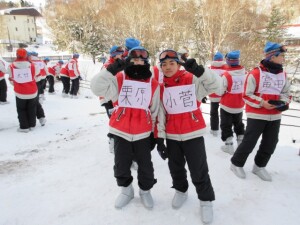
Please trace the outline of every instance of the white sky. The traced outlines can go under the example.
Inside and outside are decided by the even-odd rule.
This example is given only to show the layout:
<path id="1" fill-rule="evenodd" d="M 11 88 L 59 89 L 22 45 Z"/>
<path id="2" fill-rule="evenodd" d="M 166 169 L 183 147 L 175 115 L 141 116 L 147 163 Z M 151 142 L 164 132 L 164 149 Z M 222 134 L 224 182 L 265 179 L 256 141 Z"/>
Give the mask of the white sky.
<path id="1" fill-rule="evenodd" d="M 167 162 L 160 158 L 156 150 L 152 150 L 152 159 L 155 171 L 155 177 L 159 180 L 151 191 L 153 196 L 154 204 L 153 210 L 148 210 L 143 207 L 138 194 L 137 173 L 133 170 L 135 197 L 123 210 L 114 209 L 114 201 L 120 190 L 113 176 L 113 166 L 114 156 L 109 152 L 107 136 L 108 128 L 108 120 L 104 107 L 100 107 L 99 99 L 92 94 L 89 89 L 81 88 L 79 99 L 61 98 L 62 85 L 59 81 L 55 85 L 56 95 L 49 95 L 46 91 L 46 100 L 43 105 L 48 123 L 42 128 L 38 122 L 35 130 L 26 134 L 17 132 L 18 122 L 13 87 L 8 83 L 8 100 L 10 104 L 0 106 L 0 221 L 0 225 L 115 225 L 119 224 L 126 225 L 201 225 L 200 209 L 194 186 L 189 179 L 189 195 L 186 203 L 178 210 L 172 209 L 171 204 L 174 192 Z M 270 161 L 267 168 L 273 178 L 273 182 L 264 182 L 252 173 L 253 159 L 258 146 L 250 156 L 245 166 L 247 178 L 243 180 L 236 177 L 229 169 L 231 156 L 219 150 L 222 143 L 220 136 L 216 139 L 208 132 L 204 135 L 210 174 L 216 197 L 214 203 L 214 225 L 254 225 L 272 225 L 276 224 L 300 225 L 299 213 L 300 203 L 300 166 L 298 153 L 300 145 L 300 128 L 281 125 L 279 141 L 275 152 Z M 80 71 L 89 81 L 102 65 L 98 63 L 94 65 L 91 60 L 80 57 L 79 66 Z M 300 118 L 283 116 L 282 124 L 289 124 L 300 125 Z M 209 129 L 209 104 L 202 104 L 202 108 L 206 122 Z M 299 116 L 299 111 L 289 110 L 283 113 L 289 115 Z M 291 108 L 300 110 L 300 104 L 292 102 Z M 38 50 L 42 57 L 46 52 L 41 45 Z M 298 138 L 298 143 L 292 143 L 292 138 Z M 49 56 L 54 52 L 48 52 Z"/>

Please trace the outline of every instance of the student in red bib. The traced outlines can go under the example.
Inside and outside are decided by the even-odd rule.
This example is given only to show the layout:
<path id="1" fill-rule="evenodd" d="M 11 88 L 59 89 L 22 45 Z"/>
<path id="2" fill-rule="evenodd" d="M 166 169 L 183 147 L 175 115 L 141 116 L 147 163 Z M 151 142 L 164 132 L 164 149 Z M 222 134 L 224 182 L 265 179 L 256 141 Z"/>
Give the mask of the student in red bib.
<path id="1" fill-rule="evenodd" d="M 68 63 L 65 63 L 67 64 L 61 66 L 60 75 L 61 80 L 63 84 L 62 98 L 63 96 L 64 98 L 69 96 L 70 88 L 70 80 L 68 68 Z"/>
<path id="2" fill-rule="evenodd" d="M 204 68 L 196 63 L 195 59 L 189 59 L 184 63 L 179 64 L 179 60 L 177 52 L 170 50 L 164 50 L 159 57 L 162 70 L 164 75 L 163 86 L 161 90 L 161 102 L 159 111 L 157 128 L 158 132 L 157 145 L 157 150 L 163 159 L 169 158 L 168 164 L 173 182 L 173 186 L 175 193 L 172 203 L 172 208 L 180 208 L 187 198 L 188 192 L 188 187 L 187 172 L 185 168 L 187 162 L 192 181 L 196 189 L 197 194 L 200 201 L 200 208 L 201 218 L 204 223 L 211 223 L 213 216 L 212 201 L 216 200 L 208 171 L 205 147 L 203 135 L 206 127 L 200 108 L 202 98 L 210 93 L 220 93 L 220 77 L 207 68 Z M 185 70 L 179 69 L 182 64 Z M 163 140 L 166 139 L 166 147 Z"/>
<path id="3" fill-rule="evenodd" d="M 70 97 L 76 99 L 78 98 L 77 94 L 78 94 L 80 83 L 80 72 L 78 66 L 78 59 L 80 55 L 78 53 L 74 53 L 72 58 L 67 64 L 68 74 L 70 78 L 71 82 L 71 84 Z"/>
<path id="4" fill-rule="evenodd" d="M 217 137 L 218 136 L 219 126 L 219 103 L 222 97 L 214 93 L 213 93 L 209 95 L 210 103 L 210 125 L 211 129 L 210 132 L 213 136 Z M 219 52 L 217 52 L 214 56 L 210 68 L 212 70 L 220 76 L 226 71 L 226 63 L 225 65 L 223 54 Z"/>
<path id="5" fill-rule="evenodd" d="M 36 73 L 34 64 L 29 62 L 27 59 L 27 53 L 25 49 L 18 49 L 16 52 L 17 59 L 9 66 L 8 72 L 9 74 L 9 79 L 13 85 L 16 97 L 16 103 L 19 122 L 19 126 L 18 131 L 26 133 L 35 128 L 36 124 L 36 117 L 38 89 L 36 83 L 35 78 L 37 74 Z"/>
<path id="6" fill-rule="evenodd" d="M 7 86 L 5 78 L 5 73 L 7 73 L 6 67 L 4 61 L 0 59 L 0 105 L 4 105 L 10 103 L 7 100 Z"/>
<path id="7" fill-rule="evenodd" d="M 117 59 L 122 59 L 124 51 L 122 47 L 120 46 L 112 46 L 112 47 L 110 50 L 110 57 L 102 67 L 101 69 L 105 69 L 110 65 L 114 63 Z M 112 112 L 114 107 L 112 101 L 102 96 L 99 97 L 101 107 L 102 106 L 105 107 L 108 117 L 110 118 Z M 107 134 L 107 135 L 109 139 L 108 144 L 109 142 L 109 149 L 110 153 L 114 153 L 114 142 L 113 135 L 110 133 Z"/>
<path id="8" fill-rule="evenodd" d="M 232 155 L 234 153 L 233 136 L 233 131 L 236 135 L 237 143 L 238 146 L 240 144 L 244 136 L 244 124 L 242 120 L 244 107 L 245 104 L 243 98 L 243 89 L 246 75 L 245 68 L 240 65 L 240 51 L 232 51 L 226 54 L 226 62 L 227 66 L 226 71 L 222 76 L 223 82 L 222 90 L 223 94 L 220 101 L 221 133 L 221 139 L 226 143 L 221 148 L 223 151 Z"/>
<path id="9" fill-rule="evenodd" d="M 147 51 L 142 47 L 138 46 L 130 50 L 126 60 L 117 59 L 115 62 L 95 75 L 91 82 L 91 89 L 96 96 L 104 96 L 112 100 L 114 106 L 114 110 L 111 115 L 109 125 L 109 130 L 114 138 L 115 163 L 114 168 L 114 175 L 118 184 L 121 188 L 121 192 L 115 202 L 115 208 L 121 208 L 127 205 L 134 197 L 134 192 L 132 183 L 133 179 L 130 168 L 134 158 L 138 165 L 137 173 L 138 177 L 139 194 L 143 205 L 147 208 L 153 208 L 154 203 L 150 191 L 155 183 L 153 164 L 151 158 L 152 141 L 150 135 L 153 131 L 159 108 L 159 97 L 160 90 L 157 81 L 151 77 L 150 65 L 148 61 L 149 55 Z"/>
<path id="10" fill-rule="evenodd" d="M 290 92 L 290 84 L 287 78 L 287 74 L 283 71 L 283 67 L 285 52 L 287 51 L 285 47 L 279 43 L 267 42 L 264 49 L 265 57 L 261 62 L 259 66 L 255 68 L 247 75 L 243 95 L 246 105 L 247 125 L 244 137 L 231 159 L 231 169 L 238 178 L 246 179 L 246 175 L 243 168 L 249 155 L 253 150 L 257 143 L 258 139 L 262 136 L 261 141 L 254 159 L 254 164 L 252 172 L 264 181 L 272 181 L 272 177 L 266 169 L 266 167 L 271 157 L 275 150 L 278 141 L 281 119 L 281 112 L 288 109 L 288 105 L 291 99 Z"/>

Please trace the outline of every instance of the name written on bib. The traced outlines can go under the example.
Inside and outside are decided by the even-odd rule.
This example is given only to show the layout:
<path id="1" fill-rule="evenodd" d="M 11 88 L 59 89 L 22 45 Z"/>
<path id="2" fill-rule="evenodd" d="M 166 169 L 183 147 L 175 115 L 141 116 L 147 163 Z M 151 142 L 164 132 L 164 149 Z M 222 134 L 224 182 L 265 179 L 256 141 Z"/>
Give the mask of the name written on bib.
<path id="1" fill-rule="evenodd" d="M 165 88 L 164 90 L 163 99 L 163 103 L 168 114 L 176 114 L 194 111 L 195 110 L 197 109 L 197 104 L 195 90 L 195 84 L 190 84 L 192 85 L 185 85 L 173 87 Z"/>
<path id="2" fill-rule="evenodd" d="M 33 80 L 32 77 L 31 70 L 30 68 L 26 68 L 20 69 L 14 68 L 13 71 L 14 77 L 13 77 L 16 82 L 19 83 L 27 83 L 32 81 Z"/>
<path id="3" fill-rule="evenodd" d="M 118 101 L 118 105 L 122 107 L 133 108 L 144 109 L 148 109 L 150 104 L 151 98 L 151 82 L 148 83 L 135 81 L 128 80 L 124 80 L 119 95 Z"/>

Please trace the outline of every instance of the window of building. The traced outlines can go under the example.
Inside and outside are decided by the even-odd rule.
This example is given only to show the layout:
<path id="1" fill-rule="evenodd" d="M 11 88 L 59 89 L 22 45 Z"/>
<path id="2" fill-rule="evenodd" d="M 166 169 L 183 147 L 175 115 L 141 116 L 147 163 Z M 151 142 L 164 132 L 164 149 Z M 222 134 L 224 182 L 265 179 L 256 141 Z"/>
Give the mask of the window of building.
<path id="1" fill-rule="evenodd" d="M 14 20 L 16 20 L 16 18 L 17 17 L 13 16 Z"/>
<path id="2" fill-rule="evenodd" d="M 27 23 L 29 23 L 29 19 L 27 19 Z"/>
<path id="3" fill-rule="evenodd" d="M 32 31 L 34 31 L 34 28 L 32 28 Z"/>
<path id="4" fill-rule="evenodd" d="M 28 31 L 30 31 L 30 28 L 28 28 Z"/>
<path id="5" fill-rule="evenodd" d="M 19 28 L 15 27 L 15 30 L 18 31 L 18 29 Z"/>

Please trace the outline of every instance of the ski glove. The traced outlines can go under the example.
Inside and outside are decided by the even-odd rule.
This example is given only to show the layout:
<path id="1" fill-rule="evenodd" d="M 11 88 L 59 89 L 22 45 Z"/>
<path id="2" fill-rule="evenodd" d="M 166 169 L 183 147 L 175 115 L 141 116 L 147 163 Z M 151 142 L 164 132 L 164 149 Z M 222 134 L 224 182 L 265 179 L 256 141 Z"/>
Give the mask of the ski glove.
<path id="1" fill-rule="evenodd" d="M 281 111 L 285 111 L 289 109 L 289 106 L 287 105 L 286 104 L 284 101 L 276 100 L 269 100 L 268 103 L 274 105 L 275 105 L 277 110 L 283 112 Z"/>
<path id="2" fill-rule="evenodd" d="M 206 103 L 207 101 L 207 97 L 204 97 L 201 101 L 202 103 Z"/>
<path id="3" fill-rule="evenodd" d="M 198 65 L 195 59 L 191 58 L 192 59 L 187 59 L 183 64 L 182 62 L 180 63 L 185 69 L 185 70 L 193 74 L 197 77 L 201 77 L 203 74 L 205 70 L 203 66 L 202 65 Z"/>
<path id="4" fill-rule="evenodd" d="M 151 151 L 155 148 L 156 144 L 156 139 L 154 138 L 154 134 L 152 131 L 149 138 L 150 138 L 150 141 Z"/>
<path id="5" fill-rule="evenodd" d="M 164 139 L 162 138 L 157 138 L 156 140 L 157 146 L 157 150 L 161 158 L 164 160 L 167 158 L 168 158 L 167 152 L 167 148 L 164 143 Z"/>
<path id="6" fill-rule="evenodd" d="M 116 59 L 114 63 L 110 64 L 106 69 L 111 73 L 114 75 L 115 75 L 119 72 L 124 70 L 127 67 L 133 64 L 134 63 L 130 62 L 131 58 L 129 57 L 128 56 L 126 60 Z"/>

